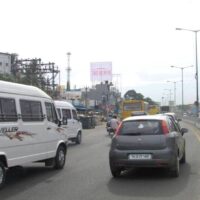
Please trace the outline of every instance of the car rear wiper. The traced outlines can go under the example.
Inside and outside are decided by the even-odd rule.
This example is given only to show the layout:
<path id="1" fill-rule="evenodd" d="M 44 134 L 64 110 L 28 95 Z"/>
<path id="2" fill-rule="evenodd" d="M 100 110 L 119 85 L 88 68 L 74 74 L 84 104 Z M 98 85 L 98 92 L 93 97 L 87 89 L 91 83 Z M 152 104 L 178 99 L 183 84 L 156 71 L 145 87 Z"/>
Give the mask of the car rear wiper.
<path id="1" fill-rule="evenodd" d="M 134 133 L 136 132 L 132 133 L 124 133 L 121 135 L 142 135 L 142 133 L 138 132 Z"/>

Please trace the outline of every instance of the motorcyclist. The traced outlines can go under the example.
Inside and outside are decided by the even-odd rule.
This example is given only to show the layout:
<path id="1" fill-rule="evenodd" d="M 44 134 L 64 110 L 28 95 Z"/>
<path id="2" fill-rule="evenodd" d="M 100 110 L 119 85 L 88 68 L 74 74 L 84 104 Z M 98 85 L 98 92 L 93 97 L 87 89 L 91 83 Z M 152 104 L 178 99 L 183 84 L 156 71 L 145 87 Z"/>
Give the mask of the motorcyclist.
<path id="1" fill-rule="evenodd" d="M 115 132 L 118 127 L 120 122 L 117 118 L 117 115 L 113 115 L 112 119 L 110 121 L 110 126 L 113 132 L 115 133 Z"/>

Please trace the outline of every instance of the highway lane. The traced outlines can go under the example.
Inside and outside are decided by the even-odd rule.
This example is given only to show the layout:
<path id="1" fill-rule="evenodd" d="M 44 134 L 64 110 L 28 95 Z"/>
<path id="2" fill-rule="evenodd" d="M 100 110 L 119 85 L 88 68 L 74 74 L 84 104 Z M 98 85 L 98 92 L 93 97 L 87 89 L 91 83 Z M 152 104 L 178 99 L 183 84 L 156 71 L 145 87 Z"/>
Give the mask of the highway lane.
<path id="1" fill-rule="evenodd" d="M 0 200 L 55 200 L 100 200 L 104 199 L 109 200 L 130 200 L 147 200 L 160 199 L 173 200 L 200 200 L 200 131 L 190 124 L 182 123 L 182 126 L 189 129 L 189 133 L 186 133 L 185 136 L 187 143 L 186 151 L 187 155 L 187 163 L 181 166 L 179 178 L 170 178 L 164 169 L 145 169 L 133 170 L 126 172 L 120 179 L 113 179 L 110 173 L 108 159 L 108 155 L 110 140 L 105 130 L 105 126 L 99 126 L 94 129 L 84 130 L 83 144 L 79 145 L 71 144 L 69 147 L 66 166 L 62 171 L 55 171 L 49 168 L 45 168 L 43 164 L 34 164 L 28 165 L 22 169 L 14 169 L 9 171 L 8 176 L 8 180 L 5 188 L 0 191 Z"/>

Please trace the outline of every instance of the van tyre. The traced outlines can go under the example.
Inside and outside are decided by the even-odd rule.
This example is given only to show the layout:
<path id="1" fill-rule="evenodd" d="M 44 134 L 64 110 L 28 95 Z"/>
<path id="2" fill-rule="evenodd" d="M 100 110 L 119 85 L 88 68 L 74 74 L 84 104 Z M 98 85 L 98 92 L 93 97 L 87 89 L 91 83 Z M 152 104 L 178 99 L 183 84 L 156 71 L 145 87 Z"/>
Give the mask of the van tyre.
<path id="1" fill-rule="evenodd" d="M 180 169 L 180 167 L 178 155 L 177 154 L 176 160 L 170 171 L 171 175 L 171 177 L 176 177 L 174 178 L 179 177 Z"/>
<path id="2" fill-rule="evenodd" d="M 4 163 L 0 161 L 0 189 L 4 186 L 6 177 L 6 171 Z"/>
<path id="3" fill-rule="evenodd" d="M 57 150 L 57 153 L 56 154 L 54 168 L 57 169 L 62 169 L 64 167 L 66 158 L 66 150 L 64 146 L 60 145 Z"/>
<path id="4" fill-rule="evenodd" d="M 80 131 L 77 135 L 76 139 L 75 140 L 76 144 L 81 144 L 82 139 L 82 135 Z"/>

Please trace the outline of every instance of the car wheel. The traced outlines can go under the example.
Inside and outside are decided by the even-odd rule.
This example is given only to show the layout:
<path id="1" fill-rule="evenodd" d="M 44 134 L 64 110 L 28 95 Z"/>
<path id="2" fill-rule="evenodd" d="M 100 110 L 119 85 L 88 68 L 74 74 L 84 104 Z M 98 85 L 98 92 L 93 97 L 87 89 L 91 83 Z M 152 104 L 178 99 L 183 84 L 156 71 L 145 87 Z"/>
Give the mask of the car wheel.
<path id="1" fill-rule="evenodd" d="M 184 146 L 184 152 L 182 157 L 180 161 L 181 165 L 182 164 L 186 163 L 186 150 Z"/>
<path id="2" fill-rule="evenodd" d="M 116 178 L 120 176 L 121 174 L 121 168 L 119 167 L 114 166 L 111 162 L 110 164 L 110 170 L 113 177 Z"/>
<path id="3" fill-rule="evenodd" d="M 77 135 L 76 140 L 75 139 L 76 144 L 81 144 L 82 138 L 81 132 L 80 131 Z"/>
<path id="4" fill-rule="evenodd" d="M 57 169 L 62 169 L 64 167 L 66 158 L 66 150 L 64 146 L 62 145 L 60 145 L 57 150 L 57 153 L 56 154 L 54 168 Z"/>
<path id="5" fill-rule="evenodd" d="M 180 169 L 180 167 L 178 155 L 177 154 L 176 160 L 170 171 L 171 172 L 171 176 L 174 177 L 179 177 Z"/>
<path id="6" fill-rule="evenodd" d="M 0 189 L 4 186 L 6 177 L 6 171 L 5 166 L 0 160 Z"/>

